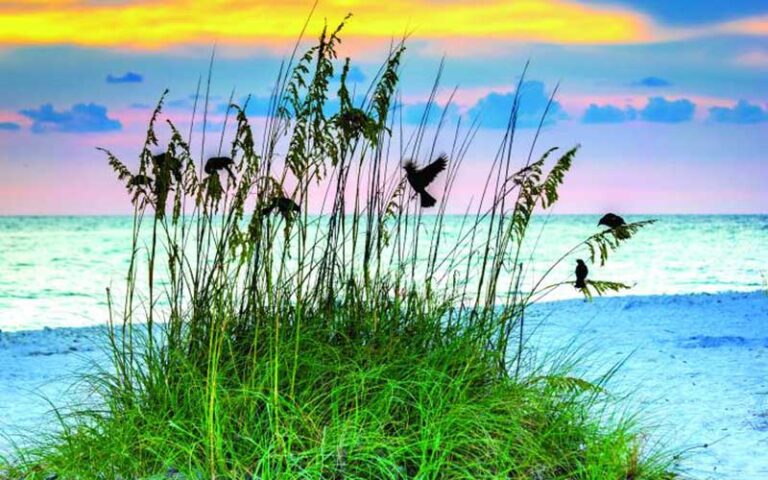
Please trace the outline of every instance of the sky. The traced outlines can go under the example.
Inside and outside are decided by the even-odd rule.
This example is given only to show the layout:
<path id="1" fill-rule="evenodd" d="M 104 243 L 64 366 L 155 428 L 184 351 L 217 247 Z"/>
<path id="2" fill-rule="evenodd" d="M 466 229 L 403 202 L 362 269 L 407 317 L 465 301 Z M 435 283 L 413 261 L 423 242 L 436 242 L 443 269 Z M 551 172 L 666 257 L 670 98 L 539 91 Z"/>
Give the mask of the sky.
<path id="1" fill-rule="evenodd" d="M 326 21 L 332 25 L 353 14 L 342 34 L 340 57 L 350 56 L 354 66 L 349 78 L 357 90 L 365 91 L 385 57 L 391 42 L 409 33 L 400 84 L 406 128 L 414 128 L 427 101 L 441 61 L 446 59 L 437 101 L 443 107 L 457 88 L 446 114 L 451 126 L 480 116 L 481 127 L 464 161 L 465 175 L 456 187 L 456 212 L 478 192 L 500 142 L 506 118 L 525 63 L 531 61 L 522 86 L 516 156 L 522 164 L 551 92 L 558 90 L 536 148 L 581 146 L 554 213 L 768 213 L 768 3 L 764 0 L 387 0 L 321 0 L 308 26 L 307 39 L 315 39 Z M 152 108 L 165 88 L 170 90 L 165 114 L 180 125 L 189 121 L 199 78 L 207 72 L 212 49 L 217 48 L 211 85 L 210 124 L 219 128 L 230 94 L 238 101 L 251 94 L 251 113 L 257 126 L 281 62 L 288 56 L 312 6 L 312 1 L 178 0 L 0 0 L 0 214 L 117 214 L 131 212 L 128 198 L 96 146 L 111 149 L 128 164 L 135 166 Z M 218 142 L 209 142 L 205 155 L 215 155 Z M 450 149 L 450 138 L 442 136 L 437 147 Z"/>

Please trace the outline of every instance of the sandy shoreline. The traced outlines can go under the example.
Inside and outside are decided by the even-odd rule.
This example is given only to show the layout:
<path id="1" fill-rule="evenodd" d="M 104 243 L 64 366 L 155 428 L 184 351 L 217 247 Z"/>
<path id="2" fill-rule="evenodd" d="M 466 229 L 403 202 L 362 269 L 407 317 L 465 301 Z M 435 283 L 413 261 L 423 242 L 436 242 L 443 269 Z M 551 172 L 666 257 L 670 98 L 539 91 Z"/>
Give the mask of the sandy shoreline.
<path id="1" fill-rule="evenodd" d="M 594 377 L 626 357 L 626 362 L 608 386 L 612 392 L 627 393 L 629 411 L 640 411 L 641 423 L 655 427 L 653 440 L 682 447 L 709 446 L 692 450 L 682 464 L 696 479 L 768 479 L 768 457 L 757 452 L 768 451 L 768 295 L 762 292 L 734 293 L 657 296 L 634 296 L 603 298 L 590 302 L 570 300 L 538 304 L 529 311 L 530 341 L 544 353 L 574 340 L 589 349 L 595 362 L 588 366 L 587 378 Z M 96 344 L 101 338 L 102 327 L 84 327 L 0 333 L 0 432 L 9 433 L 43 427 L 50 407 L 40 394 L 46 395 L 57 403 L 66 398 L 73 374 L 81 371 L 91 362 L 105 359 Z M 8 439 L 0 438 L 0 452 L 8 452 Z"/>
<path id="2" fill-rule="evenodd" d="M 627 361 L 608 386 L 612 393 L 626 393 L 629 411 L 640 412 L 641 423 L 655 426 L 655 439 L 667 445 L 692 448 L 683 464 L 694 478 L 756 480 L 768 478 L 768 455 L 758 453 L 768 451 L 768 296 L 763 292 L 634 297 L 617 297 L 598 299 L 591 303 L 573 300 L 543 304 L 533 307 L 530 317 L 541 324 L 530 340 L 544 351 L 574 340 L 593 352 L 594 363 L 589 366 L 589 375 L 599 374 L 623 359 Z M 708 448 L 694 448 L 707 443 Z"/>

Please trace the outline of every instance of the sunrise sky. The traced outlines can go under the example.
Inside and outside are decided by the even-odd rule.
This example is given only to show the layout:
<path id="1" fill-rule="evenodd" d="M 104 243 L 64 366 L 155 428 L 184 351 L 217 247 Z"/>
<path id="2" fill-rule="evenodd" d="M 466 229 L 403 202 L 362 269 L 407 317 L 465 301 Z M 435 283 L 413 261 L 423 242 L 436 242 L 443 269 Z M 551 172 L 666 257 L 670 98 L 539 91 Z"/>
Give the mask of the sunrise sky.
<path id="1" fill-rule="evenodd" d="M 351 56 L 355 65 L 350 78 L 363 91 L 386 55 L 390 41 L 410 32 L 401 85 L 406 123 L 417 121 L 443 55 L 446 59 L 440 103 L 459 87 L 448 115 L 452 121 L 481 114 L 483 125 L 465 163 L 471 171 L 481 171 L 492 160 L 519 76 L 527 59 L 531 61 L 522 96 L 520 145 L 526 144 L 554 86 L 560 85 L 540 146 L 583 144 L 556 213 L 615 211 L 625 213 L 744 213 L 768 211 L 768 7 L 766 0 L 425 0 L 403 1 L 324 0 L 320 1 L 306 36 L 311 40 L 319 33 L 325 19 L 335 25 L 348 11 L 354 14 L 343 34 L 342 56 Z M 167 114 L 181 125 L 188 121 L 199 76 L 205 74 L 214 43 L 217 57 L 213 70 L 211 124 L 217 127 L 232 89 L 238 101 L 252 94 L 252 115 L 261 116 L 281 60 L 288 55 L 312 5 L 311 1 L 65 0 L 0 1 L 0 214 L 104 214 L 129 212 L 127 198 L 96 146 L 109 148 L 134 163 L 152 107 L 165 88 L 170 89 Z M 478 181 L 470 172 L 457 195 L 469 198 Z"/>

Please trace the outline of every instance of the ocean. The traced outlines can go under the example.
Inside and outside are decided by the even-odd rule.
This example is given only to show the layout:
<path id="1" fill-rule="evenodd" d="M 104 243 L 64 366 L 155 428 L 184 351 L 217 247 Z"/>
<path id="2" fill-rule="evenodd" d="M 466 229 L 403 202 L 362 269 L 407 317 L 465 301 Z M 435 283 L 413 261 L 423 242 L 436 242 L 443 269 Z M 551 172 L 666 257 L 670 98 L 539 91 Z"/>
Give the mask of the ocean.
<path id="1" fill-rule="evenodd" d="M 0 331 L 10 331 L 104 324 L 109 319 L 105 290 L 108 286 L 116 296 L 122 292 L 129 259 L 132 218 L 124 216 L 0 217 Z M 658 222 L 645 228 L 610 258 L 607 266 L 590 265 L 590 279 L 619 281 L 634 286 L 621 295 L 646 295 L 755 290 L 764 288 L 768 269 L 768 215 L 627 215 L 627 222 L 655 218 Z M 599 215 L 553 215 L 537 217 L 532 223 L 522 260 L 528 285 L 532 286 L 555 260 L 592 233 L 599 231 L 596 225 Z M 588 252 L 583 248 L 568 257 L 553 271 L 546 284 L 572 279 L 576 258 L 588 258 Z M 462 241 L 459 235 L 462 216 L 447 216 L 444 227 L 444 245 L 449 248 Z M 565 284 L 543 300 L 574 298 L 580 294 Z M 426 230 L 431 228 L 428 216 L 424 221 Z"/>

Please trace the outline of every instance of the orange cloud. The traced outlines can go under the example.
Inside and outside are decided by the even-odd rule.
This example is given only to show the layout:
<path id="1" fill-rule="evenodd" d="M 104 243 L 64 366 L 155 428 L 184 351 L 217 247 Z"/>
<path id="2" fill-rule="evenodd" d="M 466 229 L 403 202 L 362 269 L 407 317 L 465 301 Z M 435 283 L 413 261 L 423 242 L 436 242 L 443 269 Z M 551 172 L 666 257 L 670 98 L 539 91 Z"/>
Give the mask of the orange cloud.
<path id="1" fill-rule="evenodd" d="M 76 45 L 149 49 L 218 42 L 235 45 L 272 46 L 290 41 L 298 34 L 311 7 L 308 1 L 287 0 L 271 3 L 255 0 L 145 0 L 106 4 L 76 0 L 29 1 L 0 5 L 0 45 L 72 44 Z M 489 0 L 483 3 L 472 0 L 389 0 L 385 2 L 366 0 L 329 0 L 320 3 L 307 35 L 313 37 L 320 33 L 325 16 L 332 24 L 351 11 L 356 15 L 345 30 L 347 36 L 371 39 L 397 38 L 410 31 L 418 38 L 435 39 L 499 39 L 541 42 L 587 44 L 636 43 L 652 40 L 652 25 L 645 16 L 626 10 L 580 5 L 571 0 Z"/>
<path id="2" fill-rule="evenodd" d="M 768 36 L 768 15 L 764 15 L 727 23 L 723 26 L 723 30 L 730 33 L 760 36 Z"/>

